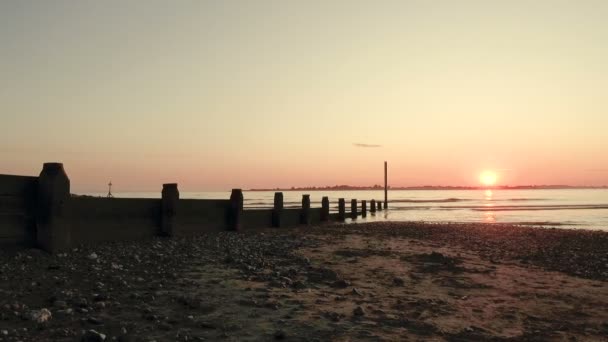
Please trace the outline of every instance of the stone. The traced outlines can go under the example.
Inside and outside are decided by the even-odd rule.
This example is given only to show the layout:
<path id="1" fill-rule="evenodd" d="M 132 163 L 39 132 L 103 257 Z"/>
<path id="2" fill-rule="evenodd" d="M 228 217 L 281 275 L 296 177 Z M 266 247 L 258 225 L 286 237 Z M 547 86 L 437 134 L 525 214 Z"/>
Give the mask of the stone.
<path id="1" fill-rule="evenodd" d="M 62 300 L 58 300 L 53 303 L 54 307 L 58 308 L 63 309 L 67 307 L 67 303 L 64 301 Z"/>
<path id="2" fill-rule="evenodd" d="M 57 313 L 63 315 L 72 315 L 73 313 L 73 309 L 69 308 L 62 310 L 58 310 Z"/>
<path id="3" fill-rule="evenodd" d="M 397 286 L 403 286 L 405 285 L 405 281 L 401 278 L 399 277 L 395 277 L 393 280 L 393 284 Z"/>
<path id="4" fill-rule="evenodd" d="M 216 325 L 210 322 L 205 322 L 203 321 L 198 323 L 198 326 L 203 329 L 216 329 L 217 327 Z"/>
<path id="5" fill-rule="evenodd" d="M 124 335 L 120 335 L 117 339 L 118 342 L 131 342 L 135 341 L 135 338 L 129 335 L 123 334 Z"/>
<path id="6" fill-rule="evenodd" d="M 326 317 L 330 319 L 331 321 L 336 322 L 340 321 L 341 317 L 341 315 L 339 313 L 335 312 L 327 312 L 326 315 Z"/>
<path id="7" fill-rule="evenodd" d="M 364 316 L 365 314 L 364 309 L 359 306 L 358 306 L 353 310 L 353 314 L 356 316 Z"/>
<path id="8" fill-rule="evenodd" d="M 33 321 L 37 322 L 38 323 L 44 323 L 48 321 L 52 318 L 52 314 L 50 310 L 49 310 L 45 308 L 38 310 L 34 310 L 29 313 L 29 318 Z"/>
<path id="9" fill-rule="evenodd" d="M 331 286 L 335 288 L 346 288 L 350 286 L 352 284 L 348 281 L 343 279 L 340 279 L 333 282 Z"/>
<path id="10" fill-rule="evenodd" d="M 89 331 L 85 332 L 81 338 L 81 342 L 102 342 L 106 340 L 106 335 L 102 333 L 98 332 L 94 330 L 87 330 Z"/>
<path id="11" fill-rule="evenodd" d="M 87 256 L 88 258 L 88 259 L 92 260 L 96 260 L 98 257 L 98 255 L 97 254 L 93 252 L 94 253 L 92 253 Z"/>
<path id="12" fill-rule="evenodd" d="M 274 338 L 277 340 L 284 340 L 286 338 L 286 334 L 285 331 L 281 330 L 279 330 L 274 333 Z"/>
<path id="13" fill-rule="evenodd" d="M 157 325 L 158 329 L 165 331 L 169 331 L 173 329 L 173 327 L 169 324 L 165 322 L 161 322 L 158 326 Z"/>
<path id="14" fill-rule="evenodd" d="M 108 296 L 104 294 L 94 294 L 93 297 L 94 301 L 99 302 L 108 300 Z"/>
<path id="15" fill-rule="evenodd" d="M 88 323 L 95 325 L 101 325 L 104 323 L 101 320 L 95 317 L 88 317 L 87 320 Z"/>
<path id="16" fill-rule="evenodd" d="M 295 282 L 294 282 L 291 286 L 296 289 L 303 289 L 307 288 L 306 284 L 303 282 L 299 280 Z"/>

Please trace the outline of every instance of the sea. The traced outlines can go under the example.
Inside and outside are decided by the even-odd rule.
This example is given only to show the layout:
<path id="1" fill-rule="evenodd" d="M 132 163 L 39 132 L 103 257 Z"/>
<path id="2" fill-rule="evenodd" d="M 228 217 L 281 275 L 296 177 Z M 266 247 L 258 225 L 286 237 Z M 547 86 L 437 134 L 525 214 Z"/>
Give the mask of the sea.
<path id="1" fill-rule="evenodd" d="M 388 190 L 389 209 L 373 214 L 369 213 L 366 218 L 359 218 L 349 223 L 383 221 L 469 222 L 507 223 L 543 227 L 572 228 L 603 230 L 608 231 L 608 189 L 555 189 L 497 190 Z M 347 212 L 349 212 L 351 199 L 357 199 L 360 208 L 360 200 L 367 200 L 368 206 L 371 199 L 384 200 L 384 190 L 332 191 L 283 191 L 285 208 L 300 208 L 303 194 L 310 194 L 312 207 L 320 207 L 322 196 L 328 196 L 330 200 L 330 212 L 337 212 L 338 198 L 345 198 Z M 274 191 L 244 191 L 244 208 L 273 208 Z M 230 191 L 224 192 L 180 192 L 180 198 L 195 199 L 229 199 Z M 115 193 L 114 197 L 137 198 L 160 198 L 160 192 L 148 192 Z M 98 193 L 89 193 L 84 195 L 105 196 Z"/>

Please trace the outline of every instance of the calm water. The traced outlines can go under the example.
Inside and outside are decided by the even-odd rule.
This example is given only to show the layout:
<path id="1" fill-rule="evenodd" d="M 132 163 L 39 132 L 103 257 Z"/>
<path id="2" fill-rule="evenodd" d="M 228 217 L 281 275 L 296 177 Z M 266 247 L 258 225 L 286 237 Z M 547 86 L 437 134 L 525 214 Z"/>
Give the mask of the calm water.
<path id="1" fill-rule="evenodd" d="M 382 220 L 399 221 L 466 222 L 510 223 L 531 224 L 535 225 L 608 230 L 608 189 L 570 189 L 564 190 L 437 190 L 389 191 L 389 209 L 363 219 L 359 218 L 357 222 L 365 222 Z M 299 207 L 303 193 L 311 194 L 312 207 L 319 207 L 322 196 L 329 196 L 332 212 L 337 212 L 337 198 L 345 198 L 348 212 L 350 208 L 350 199 L 355 198 L 359 200 L 383 199 L 383 191 L 311 191 L 307 192 L 289 191 L 284 192 L 285 207 Z M 274 192 L 244 192 L 245 208 L 272 208 Z M 229 199 L 230 192 L 199 192 L 195 193 L 181 192 L 180 198 L 203 199 Z M 161 197 L 159 193 L 117 193 L 115 197 L 139 197 L 156 198 Z"/>

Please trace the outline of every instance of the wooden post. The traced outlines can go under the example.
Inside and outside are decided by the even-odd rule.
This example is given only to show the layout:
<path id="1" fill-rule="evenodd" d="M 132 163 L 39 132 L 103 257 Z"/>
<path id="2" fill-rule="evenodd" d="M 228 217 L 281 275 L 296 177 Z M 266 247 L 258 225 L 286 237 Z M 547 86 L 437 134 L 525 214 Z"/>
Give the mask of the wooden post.
<path id="1" fill-rule="evenodd" d="M 352 199 L 351 202 L 351 217 L 352 219 L 356 219 L 357 215 L 357 201 L 356 199 Z"/>
<path id="2" fill-rule="evenodd" d="M 274 197 L 274 206 L 272 214 L 272 226 L 275 227 L 280 227 L 281 225 L 281 219 L 282 211 L 284 206 L 283 193 L 281 192 L 275 192 Z"/>
<path id="3" fill-rule="evenodd" d="M 362 217 L 366 217 L 367 215 L 367 207 L 366 200 L 362 200 L 361 203 L 361 215 Z"/>
<path id="4" fill-rule="evenodd" d="M 385 192 L 384 207 L 385 209 L 388 208 L 388 178 L 387 163 L 385 160 L 384 165 L 384 181 L 385 185 L 384 194 Z"/>
<path id="5" fill-rule="evenodd" d="M 338 220 L 342 222 L 345 220 L 345 199 L 343 198 L 339 198 L 338 205 Z"/>
<path id="6" fill-rule="evenodd" d="M 37 243 L 39 247 L 51 253 L 67 249 L 71 247 L 71 229 L 67 222 L 67 218 L 69 202 L 71 196 L 70 191 L 70 181 L 61 163 L 45 163 L 38 179 L 37 206 L 36 214 L 37 236 Z"/>
<path id="7" fill-rule="evenodd" d="M 236 231 L 240 230 L 241 226 L 241 218 L 243 209 L 243 205 L 244 201 L 243 194 L 241 189 L 232 189 L 230 200 L 228 219 L 228 229 L 231 230 Z"/>
<path id="8" fill-rule="evenodd" d="M 370 211 L 371 213 L 375 213 L 376 211 L 376 202 L 373 198 L 370 202 Z"/>
<path id="9" fill-rule="evenodd" d="M 171 183 L 167 184 L 163 184 L 161 196 L 161 235 L 168 236 L 173 236 L 175 232 L 175 217 L 177 213 L 177 207 L 179 199 L 179 195 L 178 186 L 176 183 Z"/>
<path id="10" fill-rule="evenodd" d="M 327 222 L 329 219 L 329 212 L 330 208 L 329 199 L 326 195 L 322 199 L 321 218 L 321 222 Z"/>
<path id="11" fill-rule="evenodd" d="M 378 201 L 377 203 L 377 207 L 378 211 L 382 211 L 382 201 Z"/>
<path id="12" fill-rule="evenodd" d="M 301 219 L 301 223 L 304 224 L 309 225 L 310 223 L 310 194 L 306 194 L 302 196 L 302 202 Z"/>

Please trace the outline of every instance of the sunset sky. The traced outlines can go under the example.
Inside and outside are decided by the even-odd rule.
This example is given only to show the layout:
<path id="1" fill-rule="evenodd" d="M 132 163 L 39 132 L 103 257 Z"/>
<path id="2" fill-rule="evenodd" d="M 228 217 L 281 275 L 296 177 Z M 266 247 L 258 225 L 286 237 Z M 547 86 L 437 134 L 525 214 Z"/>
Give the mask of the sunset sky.
<path id="1" fill-rule="evenodd" d="M 152 1 L 73 1 L 1 1 L 0 11 L 0 173 L 37 175 L 45 161 L 64 162 L 75 192 L 104 191 L 111 179 L 117 191 L 156 191 L 163 182 L 178 182 L 183 191 L 340 184 L 367 185 L 382 184 L 383 160 L 389 161 L 390 183 L 395 186 L 426 185 L 478 185 L 482 171 L 495 171 L 499 184 L 543 184 L 608 185 L 608 1 L 325 1 Z"/>

